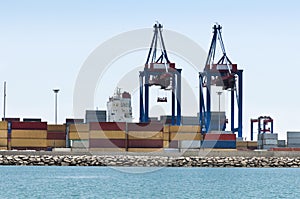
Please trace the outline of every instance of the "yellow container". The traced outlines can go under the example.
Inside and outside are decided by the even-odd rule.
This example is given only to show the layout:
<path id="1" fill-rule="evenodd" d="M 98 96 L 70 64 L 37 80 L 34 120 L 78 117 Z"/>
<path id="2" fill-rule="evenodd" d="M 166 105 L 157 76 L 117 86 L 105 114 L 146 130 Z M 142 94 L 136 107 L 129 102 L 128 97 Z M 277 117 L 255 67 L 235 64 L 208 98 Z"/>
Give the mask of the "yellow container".
<path id="1" fill-rule="evenodd" d="M 163 150 L 163 148 L 128 148 L 128 152 L 162 152 Z"/>
<path id="2" fill-rule="evenodd" d="M 169 126 L 164 126 L 163 131 L 164 132 L 169 132 L 170 131 Z"/>
<path id="3" fill-rule="evenodd" d="M 168 148 L 169 146 L 169 141 L 163 141 L 163 146 L 164 148 Z"/>
<path id="4" fill-rule="evenodd" d="M 0 150 L 7 150 L 7 147 L 0 147 Z"/>
<path id="5" fill-rule="evenodd" d="M 169 126 L 169 131 L 172 132 L 179 132 L 194 133 L 200 133 L 200 126 Z"/>
<path id="6" fill-rule="evenodd" d="M 66 146 L 66 141 L 64 140 L 47 140 L 47 145 L 48 147 L 59 148 L 65 148 Z"/>
<path id="7" fill-rule="evenodd" d="M 0 147 L 5 146 L 7 147 L 7 138 L 0 138 Z"/>
<path id="8" fill-rule="evenodd" d="M 97 139 L 125 139 L 126 137 L 126 133 L 123 131 L 103 131 L 97 130 L 94 130 L 90 131 L 90 138 L 92 139 L 96 138 Z"/>
<path id="9" fill-rule="evenodd" d="M 236 143 L 236 147 L 247 147 L 247 142 L 245 141 L 237 141 Z"/>
<path id="10" fill-rule="evenodd" d="M 69 132 L 69 139 L 72 140 L 78 140 L 89 139 L 89 132 L 84 132 L 86 131 L 80 132 L 78 132 L 74 131 L 76 132 Z"/>
<path id="11" fill-rule="evenodd" d="M 45 130 L 12 130 L 11 135 L 12 140 L 14 138 L 21 138 L 30 139 L 28 138 L 37 139 L 46 139 L 47 137 L 47 131 Z"/>
<path id="12" fill-rule="evenodd" d="M 80 132 L 85 131 L 89 131 L 89 124 L 70 124 L 69 127 L 69 131 L 72 132 L 77 132 L 75 131 Z"/>
<path id="13" fill-rule="evenodd" d="M 249 147 L 257 147 L 257 141 L 249 141 L 247 142 L 248 146 Z"/>
<path id="14" fill-rule="evenodd" d="M 128 138 L 131 139 L 155 139 L 153 140 L 158 139 L 163 139 L 163 132 L 149 131 L 145 132 L 141 131 L 132 131 L 128 132 Z"/>
<path id="15" fill-rule="evenodd" d="M 0 130 L 0 138 L 7 138 L 7 135 L 8 131 L 6 130 Z"/>
<path id="16" fill-rule="evenodd" d="M 0 121 L 0 130 L 7 130 L 8 128 L 8 122 L 6 121 Z"/>
<path id="17" fill-rule="evenodd" d="M 47 125 L 47 129 L 50 133 L 51 131 L 54 132 L 65 132 L 66 130 L 66 125 L 61 124 L 63 125 L 61 125 L 49 124 Z"/>
<path id="18" fill-rule="evenodd" d="M 47 147 L 47 139 L 11 139 L 11 147 Z"/>
<path id="19" fill-rule="evenodd" d="M 169 134 L 171 133 L 168 133 L 164 132 L 163 135 L 163 140 L 168 141 L 169 141 L 170 137 Z"/>
<path id="20" fill-rule="evenodd" d="M 202 135 L 199 133 L 171 133 L 171 140 L 202 140 Z"/>
<path id="21" fill-rule="evenodd" d="M 115 147 L 117 148 L 90 148 L 89 151 L 92 152 L 124 152 L 126 151 L 125 148 L 119 148 Z"/>

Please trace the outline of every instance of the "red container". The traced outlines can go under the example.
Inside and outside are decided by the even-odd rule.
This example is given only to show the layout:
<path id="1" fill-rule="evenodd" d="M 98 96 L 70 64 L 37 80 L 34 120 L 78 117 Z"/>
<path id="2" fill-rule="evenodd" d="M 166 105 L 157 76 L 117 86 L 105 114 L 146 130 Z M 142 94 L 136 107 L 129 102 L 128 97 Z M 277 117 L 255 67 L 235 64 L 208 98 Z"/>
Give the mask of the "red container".
<path id="1" fill-rule="evenodd" d="M 66 133 L 64 132 L 47 132 L 47 139 L 56 140 L 65 140 L 66 138 Z"/>
<path id="2" fill-rule="evenodd" d="M 179 142 L 177 140 L 173 140 L 169 142 L 169 148 L 179 148 Z"/>
<path id="3" fill-rule="evenodd" d="M 47 151 L 47 147 L 12 147 L 12 150 L 32 150 L 41 151 L 42 150 Z"/>
<path id="4" fill-rule="evenodd" d="M 271 151 L 300 151 L 300 148 L 272 148 Z"/>
<path id="5" fill-rule="evenodd" d="M 89 147 L 92 148 L 125 148 L 125 140 L 123 139 L 90 139 L 89 142 Z"/>
<path id="6" fill-rule="evenodd" d="M 47 122 L 12 122 L 11 127 L 12 129 L 16 129 L 31 130 L 47 130 Z"/>
<path id="7" fill-rule="evenodd" d="M 128 123 L 128 131 L 162 131 L 163 129 L 163 124 L 159 122 L 151 122 L 149 123 Z"/>
<path id="8" fill-rule="evenodd" d="M 122 122 L 93 122 L 89 123 L 89 129 L 92 130 L 103 130 L 120 131 L 125 131 L 126 129 L 126 123 Z"/>
<path id="9" fill-rule="evenodd" d="M 155 140 L 144 139 L 140 140 L 128 140 L 128 148 L 163 148 L 163 140 Z"/>
<path id="10" fill-rule="evenodd" d="M 218 140 L 223 141 L 235 141 L 236 139 L 236 135 L 234 134 L 216 134 L 208 133 L 204 135 L 204 140 L 209 140 L 216 141 Z"/>

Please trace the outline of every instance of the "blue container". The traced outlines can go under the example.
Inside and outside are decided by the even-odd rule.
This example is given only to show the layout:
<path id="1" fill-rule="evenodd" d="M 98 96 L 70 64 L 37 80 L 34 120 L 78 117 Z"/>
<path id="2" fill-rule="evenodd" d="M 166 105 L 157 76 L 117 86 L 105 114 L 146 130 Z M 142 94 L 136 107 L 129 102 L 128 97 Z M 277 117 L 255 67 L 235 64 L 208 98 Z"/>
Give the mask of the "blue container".
<path id="1" fill-rule="evenodd" d="M 208 141 L 204 140 L 203 142 L 202 140 L 201 148 L 209 148 L 226 149 L 236 149 L 236 141 Z"/>

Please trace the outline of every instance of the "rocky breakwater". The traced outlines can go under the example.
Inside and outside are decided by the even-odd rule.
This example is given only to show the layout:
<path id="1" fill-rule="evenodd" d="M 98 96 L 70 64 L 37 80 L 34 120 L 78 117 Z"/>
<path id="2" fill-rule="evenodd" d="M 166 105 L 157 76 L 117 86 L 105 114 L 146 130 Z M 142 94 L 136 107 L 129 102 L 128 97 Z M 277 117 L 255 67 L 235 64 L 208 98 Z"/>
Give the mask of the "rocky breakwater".
<path id="1" fill-rule="evenodd" d="M 112 155 L 90 156 L 85 155 L 81 156 L 67 155 L 0 155 L 0 165 L 21 165 L 52 166 L 133 166 L 156 167 L 300 167 L 300 157 L 295 158 L 279 157 L 175 157 L 153 156 L 142 156 L 120 155 Z"/>

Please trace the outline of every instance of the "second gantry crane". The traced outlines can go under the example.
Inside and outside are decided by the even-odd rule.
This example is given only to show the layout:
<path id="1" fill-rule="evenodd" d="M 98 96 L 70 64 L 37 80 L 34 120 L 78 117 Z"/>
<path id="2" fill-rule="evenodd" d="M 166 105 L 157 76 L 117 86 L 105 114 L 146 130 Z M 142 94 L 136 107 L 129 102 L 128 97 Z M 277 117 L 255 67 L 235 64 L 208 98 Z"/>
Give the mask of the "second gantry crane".
<path id="1" fill-rule="evenodd" d="M 238 132 L 238 137 L 242 139 L 242 115 L 243 87 L 242 89 L 243 83 L 243 70 L 239 70 L 237 67 L 237 64 L 233 64 L 228 57 L 226 53 L 225 48 L 222 37 L 221 31 L 222 27 L 217 24 L 213 26 L 213 36 L 210 47 L 207 59 L 205 64 L 204 71 L 199 73 L 199 94 L 200 100 L 199 109 L 199 122 L 203 133 L 209 133 L 211 125 L 211 86 L 221 86 L 223 90 L 229 91 L 231 94 L 231 130 L 233 133 Z M 216 63 L 215 60 L 216 50 L 218 41 L 219 41 L 223 56 Z M 235 128 L 235 99 L 237 100 L 238 116 L 238 126 L 239 127 Z"/>

